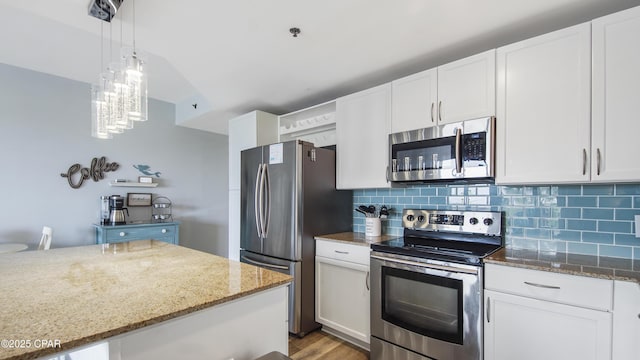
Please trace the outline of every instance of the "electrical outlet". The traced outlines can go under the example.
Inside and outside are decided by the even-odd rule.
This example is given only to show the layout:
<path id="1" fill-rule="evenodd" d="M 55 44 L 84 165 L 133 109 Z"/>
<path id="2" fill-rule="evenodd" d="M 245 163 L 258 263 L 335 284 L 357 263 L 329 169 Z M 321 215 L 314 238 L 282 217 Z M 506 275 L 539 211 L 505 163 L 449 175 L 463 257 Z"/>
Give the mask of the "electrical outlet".
<path id="1" fill-rule="evenodd" d="M 636 238 L 640 238 L 640 215 L 635 215 L 635 234 Z"/>

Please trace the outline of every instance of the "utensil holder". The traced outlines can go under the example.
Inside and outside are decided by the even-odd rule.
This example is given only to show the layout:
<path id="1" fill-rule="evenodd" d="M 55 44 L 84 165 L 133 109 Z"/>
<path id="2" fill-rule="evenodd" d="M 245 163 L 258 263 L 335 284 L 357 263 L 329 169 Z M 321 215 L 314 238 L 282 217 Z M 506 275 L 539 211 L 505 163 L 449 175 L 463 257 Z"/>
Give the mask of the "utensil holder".
<path id="1" fill-rule="evenodd" d="M 370 237 L 374 237 L 381 236 L 381 219 L 379 218 L 365 218 L 365 236 Z"/>

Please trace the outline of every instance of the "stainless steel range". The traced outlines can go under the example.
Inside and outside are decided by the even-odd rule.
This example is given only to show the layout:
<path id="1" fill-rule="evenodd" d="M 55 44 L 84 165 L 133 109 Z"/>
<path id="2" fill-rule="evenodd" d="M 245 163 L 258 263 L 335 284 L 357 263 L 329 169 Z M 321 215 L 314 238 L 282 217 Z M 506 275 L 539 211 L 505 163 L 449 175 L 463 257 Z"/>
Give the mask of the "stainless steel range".
<path id="1" fill-rule="evenodd" d="M 417 360 L 425 359 L 452 360 L 483 359 L 482 332 L 483 270 L 482 259 L 503 246 L 501 212 L 472 212 L 432 210 L 403 210 L 404 237 L 372 245 L 371 260 L 371 360 Z"/>

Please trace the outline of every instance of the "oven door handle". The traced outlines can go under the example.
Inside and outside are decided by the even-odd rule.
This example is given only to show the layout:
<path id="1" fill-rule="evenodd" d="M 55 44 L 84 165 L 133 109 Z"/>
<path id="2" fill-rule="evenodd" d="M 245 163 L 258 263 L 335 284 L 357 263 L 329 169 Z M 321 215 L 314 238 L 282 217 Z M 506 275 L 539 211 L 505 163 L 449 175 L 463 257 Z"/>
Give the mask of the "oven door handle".
<path id="1" fill-rule="evenodd" d="M 453 272 L 464 273 L 477 275 L 478 273 L 477 269 L 469 269 L 452 266 L 446 266 L 434 264 L 430 264 L 413 261 L 408 260 L 396 259 L 391 259 L 386 257 L 382 257 L 374 255 L 370 255 L 371 258 L 393 263 L 396 263 L 413 266 L 437 270 Z"/>

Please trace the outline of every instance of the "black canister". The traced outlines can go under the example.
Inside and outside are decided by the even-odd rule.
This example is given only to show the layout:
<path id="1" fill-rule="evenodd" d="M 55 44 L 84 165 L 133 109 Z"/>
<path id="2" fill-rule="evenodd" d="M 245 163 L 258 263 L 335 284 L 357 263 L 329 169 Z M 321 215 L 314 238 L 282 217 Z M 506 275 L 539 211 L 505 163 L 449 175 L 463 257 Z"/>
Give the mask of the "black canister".
<path id="1" fill-rule="evenodd" d="M 123 197 L 119 195 L 112 195 L 109 199 L 110 209 L 120 210 L 124 208 L 124 197 Z"/>

